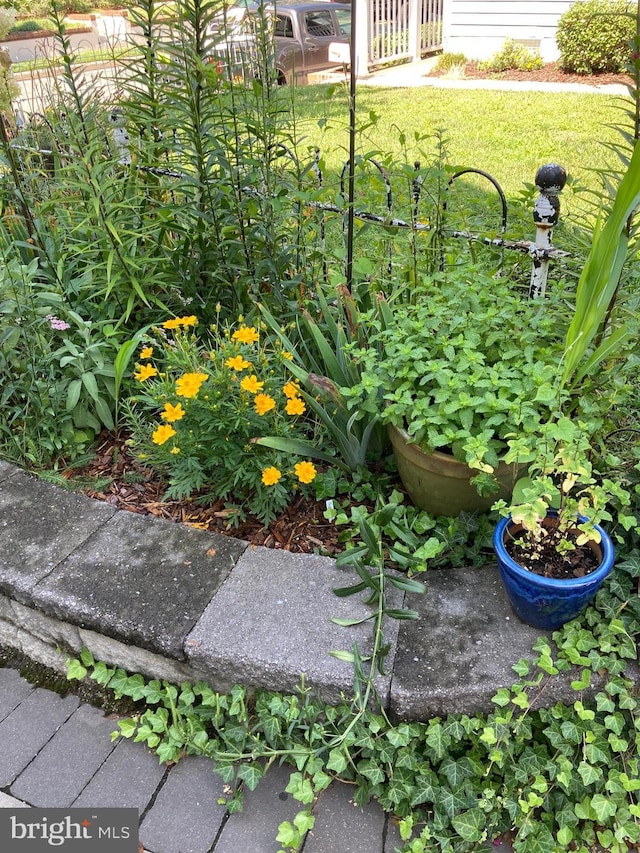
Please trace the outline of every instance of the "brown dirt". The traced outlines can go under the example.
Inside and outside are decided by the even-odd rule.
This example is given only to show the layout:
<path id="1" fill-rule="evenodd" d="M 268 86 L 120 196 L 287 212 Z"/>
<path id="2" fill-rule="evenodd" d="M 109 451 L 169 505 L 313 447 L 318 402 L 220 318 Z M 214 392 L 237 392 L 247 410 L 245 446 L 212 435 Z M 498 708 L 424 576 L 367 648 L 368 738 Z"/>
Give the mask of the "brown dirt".
<path id="1" fill-rule="evenodd" d="M 628 75 L 607 73 L 592 75 L 582 75 L 564 72 L 557 62 L 545 64 L 542 68 L 530 71 L 509 70 L 504 72 L 491 72 L 479 70 L 476 62 L 468 62 L 465 67 L 463 79 L 482 79 L 511 80 L 533 82 L 580 83 L 595 86 L 602 86 L 612 84 L 631 84 L 632 80 Z M 433 71 L 432 76 L 446 76 L 446 74 Z"/>
<path id="2" fill-rule="evenodd" d="M 512 539 L 505 542 L 506 550 L 517 563 L 527 570 L 546 578 L 562 580 L 568 580 L 583 577 L 595 571 L 601 563 L 592 548 L 588 545 L 576 545 L 574 550 L 562 554 L 557 551 L 559 536 L 553 529 L 548 529 L 546 537 L 540 542 L 527 547 L 521 544 L 524 538 L 522 534 L 516 536 Z"/>
<path id="3" fill-rule="evenodd" d="M 267 527 L 253 517 L 236 522 L 232 511 L 221 501 L 204 506 L 198 504 L 197 495 L 185 500 L 162 500 L 167 487 L 153 470 L 145 466 L 131 453 L 124 436 L 117 439 L 110 433 L 102 433 L 93 460 L 83 468 L 70 470 L 65 475 L 73 489 L 118 508 L 140 514 L 145 514 L 245 540 L 252 544 L 300 553 L 321 552 L 330 556 L 344 549 L 338 542 L 339 530 L 323 518 L 324 503 L 306 499 L 301 496 Z M 96 481 L 103 481 L 97 489 Z"/>

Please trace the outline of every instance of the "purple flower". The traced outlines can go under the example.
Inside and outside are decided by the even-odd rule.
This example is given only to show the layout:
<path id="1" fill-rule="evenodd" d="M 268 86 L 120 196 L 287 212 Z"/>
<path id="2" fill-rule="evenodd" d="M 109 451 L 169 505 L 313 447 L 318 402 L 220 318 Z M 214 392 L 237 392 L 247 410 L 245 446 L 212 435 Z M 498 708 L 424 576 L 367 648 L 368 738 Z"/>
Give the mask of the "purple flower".
<path id="1" fill-rule="evenodd" d="M 47 320 L 49 320 L 50 325 L 51 329 L 63 331 L 70 328 L 70 324 L 58 318 L 54 315 L 47 315 Z"/>

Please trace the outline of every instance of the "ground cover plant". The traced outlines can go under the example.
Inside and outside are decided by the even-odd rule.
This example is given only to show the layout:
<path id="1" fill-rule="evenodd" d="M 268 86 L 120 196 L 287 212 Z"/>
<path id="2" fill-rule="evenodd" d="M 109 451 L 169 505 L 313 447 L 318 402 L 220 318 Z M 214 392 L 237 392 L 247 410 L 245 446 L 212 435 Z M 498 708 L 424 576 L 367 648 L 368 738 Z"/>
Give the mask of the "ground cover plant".
<path id="1" fill-rule="evenodd" d="M 307 805 L 334 774 L 356 783 L 358 802 L 372 796 L 401 817 L 409 851 L 464 851 L 514 826 L 519 851 L 585 850 L 596 841 L 617 852 L 638 841 L 637 698 L 623 671 L 636 654 L 639 482 L 637 235 L 631 207 L 593 244 L 612 248 L 605 282 L 581 274 L 598 220 L 571 229 L 571 260 L 553 266 L 548 298 L 527 302 L 530 268 L 526 256 L 451 238 L 450 231 L 480 229 L 490 243 L 500 232 L 502 201 L 490 184 L 456 176 L 457 208 L 449 184 L 462 164 L 506 174 L 512 199 L 544 159 L 558 159 L 557 148 L 532 151 L 530 172 L 520 174 L 533 136 L 489 118 L 507 102 L 498 96 L 484 99 L 490 132 L 477 127 L 477 100 L 445 100 L 429 91 L 429 126 L 393 132 L 398 151 L 384 151 L 372 138 L 407 100 L 373 92 L 363 95 L 354 173 L 358 216 L 353 246 L 345 245 L 349 174 L 344 170 L 343 92 L 291 90 L 277 86 L 267 41 L 259 47 L 260 75 L 239 84 L 207 60 L 211 30 L 225 32 L 225 12 L 216 0 L 177 3 L 178 19 L 167 41 L 162 5 L 148 0 L 130 9 L 144 41 L 117 58 L 119 95 L 116 100 L 83 74 L 63 33 L 61 8 L 55 9 L 63 69 L 56 101 L 22 127 L 5 114 L 1 120 L 0 221 L 0 453 L 30 468 L 66 472 L 85 461 L 101 435 L 126 443 L 175 496 L 198 502 L 224 501 L 229 525 L 252 513 L 266 524 L 300 495 L 322 501 L 349 545 L 337 559 L 355 575 L 339 595 L 366 594 L 371 605 L 374 656 L 364 661 L 357 648 L 340 653 L 354 665 L 354 701 L 337 710 L 321 706 L 304 689 L 299 697 L 258 696 L 251 705 L 241 687 L 229 699 L 202 686 L 150 685 L 84 657 L 83 666 L 118 693 L 147 701 L 151 710 L 122 728 L 174 761 L 182 748 L 210 755 L 230 782 L 241 758 L 239 778 L 250 787 L 260 781 L 261 764 L 285 754 L 299 763 L 290 787 Z M 530 423 L 533 449 L 547 422 L 574 415 L 583 422 L 590 473 L 615 482 L 607 509 L 622 566 L 586 615 L 556 635 L 556 650 L 541 642 L 536 674 L 517 664 L 522 681 L 498 694 L 494 714 L 395 726 L 376 705 L 373 675 L 389 651 L 383 636 L 384 618 L 415 618 L 411 609 L 390 607 L 387 591 L 421 592 L 419 574 L 438 564 L 485 561 L 489 518 L 434 519 L 410 506 L 398 482 L 382 424 L 397 407 L 416 417 L 415 436 L 466 454 L 488 481 L 520 423 Z M 620 127 L 602 131 L 607 147 L 581 207 L 584 221 L 612 215 L 622 174 L 638 175 L 633 153 L 638 135 L 636 97 L 613 113 Z M 543 710 L 535 699 L 545 676 L 576 666 L 574 703 Z M 509 225 L 508 236 L 529 237 L 532 189 L 525 187 Z M 568 111 L 562 131 L 595 151 L 597 135 Z M 299 849 L 313 816 L 308 811 L 278 839 L 287 849 Z M 474 134 L 439 129 L 461 107 L 474 111 Z M 611 123 L 610 101 L 562 99 Z M 378 363 L 402 373 L 393 400 L 379 382 Z M 539 128 L 540 100 L 518 96 L 519 109 Z M 389 347 L 391 334 L 407 338 L 414 317 L 425 341 Z M 463 359 L 473 378 L 465 389 L 456 378 Z M 518 177 L 501 166 L 518 152 Z M 327 115 L 310 118 L 312 97 Z M 317 740 L 300 746 L 302 727 Z M 488 376 L 491 391 L 472 399 Z M 370 114 L 385 103 L 385 121 Z M 487 417 L 478 432 L 476 413 Z M 339 130 L 341 143 L 326 145 Z"/>

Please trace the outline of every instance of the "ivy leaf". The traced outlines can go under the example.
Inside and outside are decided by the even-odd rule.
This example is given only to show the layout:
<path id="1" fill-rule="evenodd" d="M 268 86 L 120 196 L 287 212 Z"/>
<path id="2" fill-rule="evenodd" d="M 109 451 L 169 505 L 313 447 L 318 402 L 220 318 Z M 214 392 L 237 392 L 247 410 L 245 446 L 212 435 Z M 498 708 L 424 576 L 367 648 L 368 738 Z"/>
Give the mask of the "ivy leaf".
<path id="1" fill-rule="evenodd" d="M 468 805 L 466 798 L 460 795 L 457 791 L 445 789 L 439 797 L 440 803 L 450 818 L 459 813 Z"/>
<path id="2" fill-rule="evenodd" d="M 591 806 L 596 814 L 598 822 L 601 824 L 606 824 L 607 820 L 615 815 L 617 810 L 617 806 L 613 799 L 608 798 L 601 794 L 597 793 L 591 799 Z"/>
<path id="3" fill-rule="evenodd" d="M 346 769 L 347 765 L 346 757 L 340 749 L 332 749 L 330 752 L 326 767 L 330 770 L 339 775 Z"/>
<path id="4" fill-rule="evenodd" d="M 118 721 L 119 734 L 123 737 L 127 738 L 131 738 L 135 734 L 138 724 L 137 720 L 130 718 L 126 718 Z"/>
<path id="5" fill-rule="evenodd" d="M 385 775 L 377 762 L 373 759 L 367 759 L 358 763 L 357 767 L 359 772 L 368 779 L 370 780 L 373 785 L 382 784 L 385 780 Z"/>
<path id="6" fill-rule="evenodd" d="M 87 674 L 87 670 L 78 659 L 67 660 L 67 680 L 82 680 Z"/>
<path id="7" fill-rule="evenodd" d="M 587 786 L 599 781 L 602 776 L 602 769 L 591 765 L 584 761 L 581 761 L 578 767 L 578 771 L 583 780 L 584 785 Z"/>
<path id="8" fill-rule="evenodd" d="M 249 764 L 241 764 L 238 769 L 238 778 L 244 781 L 244 782 L 251 791 L 255 790 L 258 784 L 264 775 L 264 769 L 259 765 L 255 763 Z"/>
<path id="9" fill-rule="evenodd" d="M 453 827 L 463 840 L 470 842 L 477 842 L 482 840 L 482 831 L 486 825 L 486 815 L 479 808 L 475 808 L 456 816 L 452 820 Z"/>

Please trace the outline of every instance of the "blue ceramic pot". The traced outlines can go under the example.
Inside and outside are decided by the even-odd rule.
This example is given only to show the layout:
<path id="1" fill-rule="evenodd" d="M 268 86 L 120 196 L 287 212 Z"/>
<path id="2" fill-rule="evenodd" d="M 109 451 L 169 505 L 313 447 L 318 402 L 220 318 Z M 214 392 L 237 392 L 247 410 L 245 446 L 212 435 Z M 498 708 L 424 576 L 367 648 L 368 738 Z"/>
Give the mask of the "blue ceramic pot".
<path id="1" fill-rule="evenodd" d="M 614 561 L 614 549 L 610 537 L 600 526 L 596 526 L 602 540 L 596 547 L 601 553 L 601 563 L 597 569 L 584 577 L 561 580 L 543 577 L 523 568 L 508 554 L 504 544 L 505 534 L 513 523 L 510 518 L 503 518 L 494 531 L 493 544 L 503 582 L 513 609 L 523 621 L 535 627 L 547 630 L 554 630 L 579 615 L 593 598 L 612 568 Z"/>

